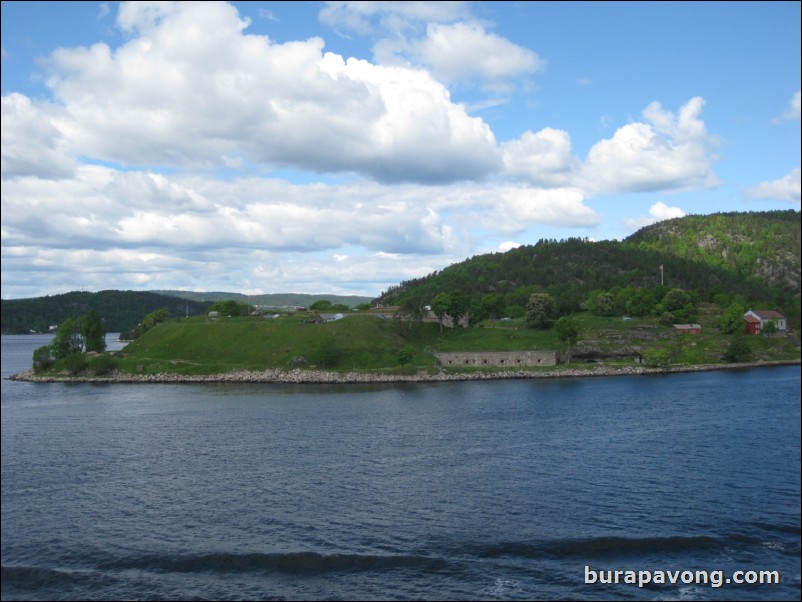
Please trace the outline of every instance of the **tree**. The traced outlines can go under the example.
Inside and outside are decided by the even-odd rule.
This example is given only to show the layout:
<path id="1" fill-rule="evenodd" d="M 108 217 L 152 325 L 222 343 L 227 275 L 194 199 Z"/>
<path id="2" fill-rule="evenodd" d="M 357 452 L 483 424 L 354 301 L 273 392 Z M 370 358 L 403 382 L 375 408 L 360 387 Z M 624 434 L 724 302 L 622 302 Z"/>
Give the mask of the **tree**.
<path id="1" fill-rule="evenodd" d="M 143 318 L 141 326 L 141 334 L 143 334 L 160 323 L 170 319 L 170 312 L 168 308 L 164 307 L 151 312 Z"/>
<path id="2" fill-rule="evenodd" d="M 570 349 L 575 346 L 581 332 L 581 329 L 576 321 L 567 317 L 561 317 L 555 322 L 554 327 L 556 333 L 563 346 L 563 353 L 568 357 L 570 362 Z"/>
<path id="3" fill-rule="evenodd" d="M 547 328 L 553 320 L 556 314 L 556 304 L 554 298 L 550 295 L 546 293 L 535 293 L 530 296 L 526 306 L 526 319 L 528 324 L 535 328 Z"/>
<path id="4" fill-rule="evenodd" d="M 723 314 L 720 321 L 720 326 L 723 333 L 730 334 L 743 330 L 744 326 L 744 309 L 742 305 L 736 302 L 730 304 Z"/>
<path id="5" fill-rule="evenodd" d="M 451 295 L 451 302 L 447 312 L 451 317 L 455 328 L 459 326 L 460 322 L 464 316 L 468 313 L 470 301 L 462 292 L 458 291 Z"/>
<path id="6" fill-rule="evenodd" d="M 593 297 L 592 297 L 588 305 L 594 315 L 605 316 L 613 316 L 615 313 L 615 299 L 612 293 L 608 292 L 602 292 Z"/>
<path id="7" fill-rule="evenodd" d="M 739 331 L 738 333 L 734 334 L 730 343 L 724 354 L 724 359 L 728 362 L 746 362 L 752 359 L 752 351 L 750 343 L 745 334 Z"/>
<path id="8" fill-rule="evenodd" d="M 481 309 L 490 319 L 498 319 L 504 308 L 504 299 L 502 295 L 496 294 L 485 294 L 481 301 Z"/>
<path id="9" fill-rule="evenodd" d="M 685 291 L 678 288 L 672 288 L 666 293 L 661 302 L 665 311 L 669 311 L 670 312 L 681 309 L 692 303 L 692 297 Z"/>
<path id="10" fill-rule="evenodd" d="M 42 372 L 51 367 L 54 362 L 52 355 L 52 348 L 49 344 L 36 349 L 33 354 L 33 370 L 37 373 Z"/>
<path id="11" fill-rule="evenodd" d="M 761 335 L 773 335 L 777 333 L 777 329 L 776 322 L 772 320 L 770 320 L 763 325 L 761 329 Z"/>
<path id="12" fill-rule="evenodd" d="M 317 300 L 309 306 L 309 309 L 315 311 L 328 311 L 332 309 L 332 303 L 327 300 Z"/>
<path id="13" fill-rule="evenodd" d="M 96 311 L 90 310 L 83 318 L 81 322 L 81 332 L 83 336 L 85 344 L 85 350 L 88 352 L 96 352 L 101 353 L 106 350 L 105 331 L 101 317 Z"/>
<path id="14" fill-rule="evenodd" d="M 440 332 L 442 332 L 443 324 L 443 320 L 446 314 L 448 314 L 451 308 L 451 297 L 446 293 L 440 293 L 432 300 L 431 307 L 437 317 L 440 325 Z"/>
<path id="15" fill-rule="evenodd" d="M 74 353 L 79 353 L 83 351 L 83 338 L 81 334 L 81 320 L 71 318 L 67 318 L 59 327 L 51 343 L 52 353 L 54 358 L 60 359 Z"/>
<path id="16" fill-rule="evenodd" d="M 240 306 L 235 300 L 226 300 L 222 301 L 219 301 L 210 306 L 208 312 L 217 311 L 222 316 L 237 316 L 241 315 Z"/>
<path id="17" fill-rule="evenodd" d="M 626 311 L 630 316 L 639 317 L 645 317 L 651 315 L 657 303 L 656 295 L 651 290 L 643 289 L 633 294 L 626 303 Z"/>

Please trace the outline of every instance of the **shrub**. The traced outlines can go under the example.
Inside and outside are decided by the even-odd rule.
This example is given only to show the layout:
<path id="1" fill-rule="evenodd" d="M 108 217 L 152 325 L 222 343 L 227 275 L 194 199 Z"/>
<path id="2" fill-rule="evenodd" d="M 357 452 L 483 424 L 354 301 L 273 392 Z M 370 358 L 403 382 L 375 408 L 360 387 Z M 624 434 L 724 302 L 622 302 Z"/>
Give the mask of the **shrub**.
<path id="1" fill-rule="evenodd" d="M 644 351 L 643 356 L 643 363 L 649 367 L 654 367 L 665 368 L 670 365 L 671 353 L 668 349 L 653 348 Z"/>
<path id="2" fill-rule="evenodd" d="M 729 345 L 724 354 L 724 359 L 728 362 L 732 363 L 739 362 L 746 362 L 752 359 L 752 351 L 750 342 L 744 334 L 740 333 L 734 335 Z"/>
<path id="3" fill-rule="evenodd" d="M 411 362 L 414 357 L 415 353 L 415 348 L 409 345 L 406 345 L 400 349 L 397 353 L 397 357 L 398 361 L 402 366 L 407 364 Z"/>
<path id="4" fill-rule="evenodd" d="M 327 337 L 320 341 L 313 353 L 312 358 L 316 365 L 322 368 L 331 368 L 338 364 L 343 355 L 343 351 L 338 347 L 333 337 Z"/>
<path id="5" fill-rule="evenodd" d="M 64 363 L 65 367 L 71 374 L 76 375 L 86 370 L 88 363 L 85 353 L 75 352 L 67 355 L 64 359 Z"/>
<path id="6" fill-rule="evenodd" d="M 53 365 L 54 361 L 52 354 L 52 349 L 50 345 L 46 345 L 35 350 L 33 354 L 33 368 L 34 372 L 38 373 L 46 371 Z"/>
<path id="7" fill-rule="evenodd" d="M 105 353 L 92 357 L 88 362 L 88 367 L 94 374 L 99 376 L 107 374 L 113 370 L 116 366 L 115 358 L 109 354 Z"/>

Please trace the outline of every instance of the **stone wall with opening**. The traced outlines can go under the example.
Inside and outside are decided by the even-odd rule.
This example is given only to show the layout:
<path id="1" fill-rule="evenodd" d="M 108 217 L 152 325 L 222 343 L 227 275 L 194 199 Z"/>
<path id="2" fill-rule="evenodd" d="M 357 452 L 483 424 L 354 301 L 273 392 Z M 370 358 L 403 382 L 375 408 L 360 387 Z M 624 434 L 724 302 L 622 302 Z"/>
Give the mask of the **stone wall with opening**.
<path id="1" fill-rule="evenodd" d="M 497 352 L 439 352 L 433 353 L 442 367 L 498 367 L 513 368 L 520 367 L 553 366 L 559 363 L 559 351 L 544 350 L 542 351 L 519 351 Z"/>

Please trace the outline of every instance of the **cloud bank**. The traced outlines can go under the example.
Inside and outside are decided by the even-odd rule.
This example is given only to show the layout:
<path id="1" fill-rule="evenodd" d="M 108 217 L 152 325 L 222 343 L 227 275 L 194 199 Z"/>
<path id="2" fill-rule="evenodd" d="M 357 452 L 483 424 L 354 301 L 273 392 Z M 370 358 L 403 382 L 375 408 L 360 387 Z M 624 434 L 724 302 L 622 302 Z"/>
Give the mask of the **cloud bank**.
<path id="1" fill-rule="evenodd" d="M 644 109 L 639 120 L 623 125 L 609 138 L 597 141 L 584 159 L 574 155 L 569 132 L 547 126 L 500 143 L 487 123 L 452 98 L 451 86 L 472 84 L 496 92 L 544 69 L 546 60 L 468 18 L 466 3 L 326 3 L 320 20 L 351 31 L 366 31 L 379 22 L 385 35 L 377 42 L 374 62 L 329 53 L 320 37 L 282 43 L 247 33 L 249 22 L 225 2 L 120 3 L 117 24 L 127 40 L 115 49 L 101 42 L 88 47 L 59 48 L 47 58 L 49 98 L 31 98 L 13 91 L 2 98 L 2 223 L 4 295 L 18 295 L 35 287 L 62 291 L 77 288 L 174 288 L 317 292 L 376 292 L 402 279 L 423 274 L 474 253 L 478 234 L 501 245 L 535 225 L 594 228 L 602 219 L 587 203 L 591 197 L 630 192 L 706 189 L 719 184 L 713 170 L 715 142 L 701 118 L 704 99 L 693 97 L 675 114 L 655 101 Z M 315 183 L 290 182 L 281 170 L 310 174 Z M 799 199 L 799 170 L 789 185 Z M 675 209 L 653 205 L 652 218 Z M 750 193 L 758 199 L 770 182 Z M 67 265 L 81 282 L 71 281 Z"/>

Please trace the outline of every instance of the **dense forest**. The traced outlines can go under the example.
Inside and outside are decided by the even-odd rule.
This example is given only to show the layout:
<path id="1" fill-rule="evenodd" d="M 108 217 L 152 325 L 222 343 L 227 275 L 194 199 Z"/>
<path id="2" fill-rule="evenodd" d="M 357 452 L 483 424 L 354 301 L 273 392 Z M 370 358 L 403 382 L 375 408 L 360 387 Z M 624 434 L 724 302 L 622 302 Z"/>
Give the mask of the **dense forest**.
<path id="1" fill-rule="evenodd" d="M 50 327 L 59 325 L 68 318 L 79 318 L 92 309 L 102 317 L 104 329 L 108 332 L 121 332 L 132 329 L 148 314 L 158 309 L 167 308 L 172 316 L 201 315 L 212 302 L 199 302 L 148 292 L 106 290 L 95 293 L 89 292 L 72 292 L 63 294 L 27 299 L 1 300 L 0 305 L 3 334 L 22 334 L 32 332 L 48 332 Z"/>
<path id="2" fill-rule="evenodd" d="M 656 290 L 660 296 L 670 289 L 680 289 L 692 293 L 700 300 L 714 302 L 725 308 L 736 301 L 744 305 L 782 309 L 793 324 L 798 325 L 800 310 L 800 212 L 782 211 L 714 214 L 707 216 L 691 216 L 664 221 L 642 229 L 623 241 L 592 242 L 586 239 L 543 240 L 502 253 L 492 253 L 474 257 L 422 278 L 406 281 L 386 291 L 374 301 L 380 305 L 399 305 L 413 312 L 431 303 L 438 294 L 460 295 L 472 314 L 472 320 L 488 317 L 491 312 L 517 317 L 523 315 L 527 301 L 533 293 L 548 293 L 556 300 L 561 314 L 568 314 L 588 308 L 588 303 L 602 293 L 609 293 L 615 300 L 620 313 L 625 313 L 628 301 L 644 290 Z"/>

